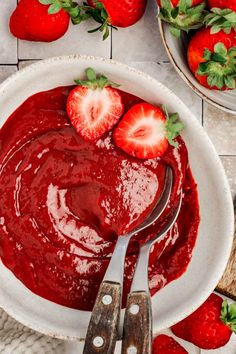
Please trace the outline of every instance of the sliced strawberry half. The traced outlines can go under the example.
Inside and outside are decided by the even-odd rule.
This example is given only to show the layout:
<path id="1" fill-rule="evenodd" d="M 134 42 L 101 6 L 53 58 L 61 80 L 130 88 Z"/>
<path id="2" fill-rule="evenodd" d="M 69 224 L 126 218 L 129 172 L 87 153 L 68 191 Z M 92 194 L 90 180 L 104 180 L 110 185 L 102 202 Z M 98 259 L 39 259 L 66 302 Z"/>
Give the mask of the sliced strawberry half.
<path id="1" fill-rule="evenodd" d="M 87 141 L 97 141 L 105 132 L 110 130 L 118 121 L 123 114 L 124 108 L 120 94 L 116 88 L 118 85 L 110 81 L 103 75 L 97 75 L 93 69 L 89 68 L 85 71 L 89 80 L 74 80 L 79 85 L 70 92 L 67 102 L 67 112 L 72 124 L 80 135 Z"/>
<path id="2" fill-rule="evenodd" d="M 178 119 L 178 114 L 176 113 L 169 117 L 167 111 L 165 112 L 160 108 L 147 103 L 140 103 L 133 106 L 124 116 L 117 127 L 114 132 L 114 139 L 116 143 L 122 150 L 135 157 L 145 159 L 158 157 L 164 154 L 170 144 L 174 146 L 178 146 L 177 142 L 173 141 L 183 128 L 183 124 Z"/>

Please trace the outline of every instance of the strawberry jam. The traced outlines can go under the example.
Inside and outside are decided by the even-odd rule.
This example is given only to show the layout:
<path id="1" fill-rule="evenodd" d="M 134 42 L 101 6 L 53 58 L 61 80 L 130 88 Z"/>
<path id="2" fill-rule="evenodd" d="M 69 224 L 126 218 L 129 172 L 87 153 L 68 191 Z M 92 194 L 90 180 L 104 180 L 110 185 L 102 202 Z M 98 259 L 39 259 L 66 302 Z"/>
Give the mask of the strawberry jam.
<path id="1" fill-rule="evenodd" d="M 154 236 L 166 221 L 177 203 L 181 187 L 184 192 L 183 204 L 177 221 L 171 231 L 157 244 L 153 247 L 150 257 L 149 277 L 151 294 L 155 294 L 161 288 L 184 273 L 190 261 L 195 243 L 199 224 L 199 209 L 197 187 L 188 164 L 188 153 L 182 138 L 178 138 L 179 148 L 170 147 L 160 159 L 140 160 L 130 156 L 115 146 L 111 131 L 94 143 L 84 141 L 76 132 L 70 123 L 65 110 L 67 97 L 72 87 L 60 87 L 49 91 L 36 94 L 26 100 L 10 117 L 0 130 L 0 256 L 4 264 L 33 292 L 56 303 L 82 310 L 91 310 L 101 281 L 103 277 L 119 234 L 124 234 L 131 230 L 145 219 L 159 198 L 163 188 L 166 166 L 170 164 L 174 173 L 174 184 L 171 197 L 166 211 L 158 222 L 140 235 L 130 245 L 126 260 L 126 270 L 124 290 L 125 297 L 129 289 L 140 244 Z M 129 94 L 121 92 L 126 111 L 134 104 L 142 100 Z"/>

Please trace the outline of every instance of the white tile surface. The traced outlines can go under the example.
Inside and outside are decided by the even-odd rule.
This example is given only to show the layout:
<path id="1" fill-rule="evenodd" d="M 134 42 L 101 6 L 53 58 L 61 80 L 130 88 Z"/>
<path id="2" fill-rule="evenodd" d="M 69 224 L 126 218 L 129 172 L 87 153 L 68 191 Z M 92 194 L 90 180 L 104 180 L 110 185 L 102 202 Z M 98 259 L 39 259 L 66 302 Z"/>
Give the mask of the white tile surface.
<path id="1" fill-rule="evenodd" d="M 204 127 L 209 136 L 213 143 L 219 155 L 236 155 L 236 117 L 228 113 L 226 113 L 204 102 Z"/>
<path id="2" fill-rule="evenodd" d="M 167 56 L 164 49 L 160 36 L 156 16 L 157 12 L 156 1 L 154 0 L 148 0 L 148 3 L 146 11 L 142 19 L 136 24 L 128 28 L 121 29 L 117 31 L 113 30 L 112 37 L 112 49 L 113 59 L 115 59 L 124 62 L 135 60 L 138 61 L 152 61 L 156 62 L 166 60 L 168 60 Z"/>
<path id="3" fill-rule="evenodd" d="M 145 72 L 158 80 L 174 92 L 183 102 L 187 102 L 189 107 L 191 107 L 191 110 L 199 121 L 202 122 L 202 101 L 183 81 L 176 72 L 172 65 L 169 63 L 164 63 L 146 62 L 148 61 L 143 62 L 139 62 L 135 61 L 128 64 L 140 70 Z"/>
<path id="4" fill-rule="evenodd" d="M 48 58 L 53 56 L 73 54 L 86 54 L 103 57 L 110 58 L 111 50 L 111 38 L 109 38 L 105 41 L 101 41 L 101 32 L 92 34 L 87 33 L 87 30 L 94 27 L 94 23 L 89 21 L 87 24 L 83 23 L 78 26 L 70 25 L 69 29 L 65 35 L 57 41 L 49 43 L 35 42 L 31 42 L 27 41 L 19 40 L 19 59 L 41 59 Z"/>
<path id="5" fill-rule="evenodd" d="M 9 30 L 9 24 L 8 26 L 10 15 L 16 6 L 16 0 L 5 1 L 3 0 L 0 5 L 0 64 L 13 64 L 17 63 L 18 59 L 17 58 L 17 41 L 11 34 Z"/>
<path id="6" fill-rule="evenodd" d="M 17 71 L 17 66 L 11 65 L 13 66 L 10 66 L 0 65 L 0 83 L 4 81 L 4 80 L 8 78 L 7 77 L 11 75 Z"/>

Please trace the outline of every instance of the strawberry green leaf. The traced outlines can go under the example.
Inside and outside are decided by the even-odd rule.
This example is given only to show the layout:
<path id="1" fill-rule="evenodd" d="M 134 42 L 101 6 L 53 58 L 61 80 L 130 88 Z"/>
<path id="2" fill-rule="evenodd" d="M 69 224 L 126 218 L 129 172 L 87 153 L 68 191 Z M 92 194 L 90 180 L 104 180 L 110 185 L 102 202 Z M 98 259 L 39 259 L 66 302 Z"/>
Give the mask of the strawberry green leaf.
<path id="1" fill-rule="evenodd" d="M 223 56 L 227 56 L 227 49 L 223 43 L 222 42 L 218 42 L 214 47 L 214 51 L 215 53 L 220 55 Z"/>
<path id="2" fill-rule="evenodd" d="M 212 54 L 209 49 L 205 48 L 204 51 L 204 53 L 203 58 L 207 61 L 211 59 L 211 56 Z"/>
<path id="3" fill-rule="evenodd" d="M 234 332 L 236 333 L 236 303 L 231 304 L 229 305 L 225 299 L 222 304 L 221 313 L 220 319 Z"/>
<path id="4" fill-rule="evenodd" d="M 211 29 L 210 33 L 213 34 L 215 34 L 221 31 L 221 27 L 218 25 L 213 25 L 211 28 Z"/>
<path id="5" fill-rule="evenodd" d="M 217 53 L 213 53 L 212 58 L 213 61 L 218 62 L 224 64 L 227 62 L 227 57 L 225 57 Z"/>
<path id="6" fill-rule="evenodd" d="M 178 142 L 174 140 L 180 133 L 184 128 L 184 124 L 179 120 L 179 116 L 178 113 L 173 113 L 175 114 L 169 115 L 169 114 L 166 107 L 164 105 L 163 108 L 166 118 L 165 128 L 166 132 L 165 134 L 168 141 L 171 146 L 178 147 Z"/>
<path id="7" fill-rule="evenodd" d="M 206 74 L 208 70 L 209 62 L 202 62 L 202 64 L 201 62 L 197 71 L 197 74 L 200 75 L 206 75 Z"/>
<path id="8" fill-rule="evenodd" d="M 235 78 L 234 78 L 230 76 L 224 78 L 224 82 L 227 87 L 231 89 L 235 89 L 236 87 L 236 82 Z"/>
<path id="9" fill-rule="evenodd" d="M 54 3 L 54 0 L 39 0 L 40 3 L 44 5 L 49 5 Z"/>
<path id="10" fill-rule="evenodd" d="M 179 7 L 177 7 L 173 9 L 172 8 L 171 15 L 173 18 L 174 19 L 178 16 L 179 12 Z"/>
<path id="11" fill-rule="evenodd" d="M 95 81 L 97 77 L 96 78 L 96 74 L 95 71 L 91 68 L 87 68 L 86 70 L 86 74 L 89 81 Z"/>
<path id="12" fill-rule="evenodd" d="M 179 38 L 181 34 L 181 30 L 173 26 L 170 26 L 170 31 L 173 36 L 177 38 Z"/>
<path id="13" fill-rule="evenodd" d="M 48 9 L 48 13 L 51 14 L 55 14 L 59 12 L 62 8 L 61 4 L 59 3 L 53 3 L 53 5 L 52 3 Z"/>

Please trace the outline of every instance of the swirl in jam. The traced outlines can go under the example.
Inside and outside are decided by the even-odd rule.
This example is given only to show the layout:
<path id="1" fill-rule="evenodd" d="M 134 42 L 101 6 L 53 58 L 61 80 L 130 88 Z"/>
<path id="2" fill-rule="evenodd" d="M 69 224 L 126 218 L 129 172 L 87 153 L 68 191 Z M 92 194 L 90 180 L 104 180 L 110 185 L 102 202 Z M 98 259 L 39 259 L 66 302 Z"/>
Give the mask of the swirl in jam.
<path id="1" fill-rule="evenodd" d="M 178 138 L 179 148 L 170 146 L 162 158 L 143 160 L 132 158 L 115 146 L 111 131 L 95 143 L 84 141 L 76 132 L 70 123 L 65 110 L 67 97 L 72 87 L 60 87 L 46 92 L 41 92 L 27 99 L 9 118 L 0 130 L 0 256 L 3 263 L 33 292 L 56 303 L 82 310 L 91 310 L 118 236 L 131 230 L 145 219 L 159 198 L 163 188 L 166 166 L 170 165 L 174 172 L 174 184 L 167 210 L 158 222 L 140 235 L 130 246 L 126 260 L 124 296 L 128 293 L 138 252 L 138 245 L 157 233 L 178 201 L 180 189 L 183 189 L 184 199 L 178 219 L 171 231 L 158 243 L 152 248 L 149 267 L 150 292 L 154 294 L 161 288 L 184 273 L 190 261 L 195 243 L 200 219 L 197 188 L 188 163 L 188 153 L 182 137 Z M 126 111 L 135 103 L 142 102 L 137 97 L 121 92 Z"/>

